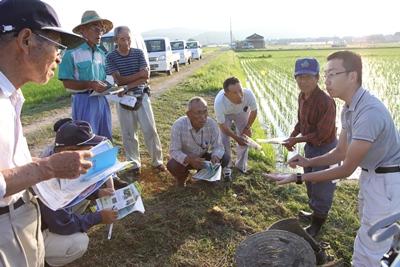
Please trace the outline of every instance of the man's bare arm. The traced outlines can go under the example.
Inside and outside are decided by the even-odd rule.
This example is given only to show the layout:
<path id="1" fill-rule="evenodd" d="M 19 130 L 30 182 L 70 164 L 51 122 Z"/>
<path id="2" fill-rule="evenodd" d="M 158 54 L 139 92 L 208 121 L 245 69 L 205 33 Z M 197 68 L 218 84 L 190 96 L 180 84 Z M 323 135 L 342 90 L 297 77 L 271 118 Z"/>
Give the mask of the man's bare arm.
<path id="1" fill-rule="evenodd" d="M 139 85 L 148 80 L 150 76 L 150 72 L 148 68 L 149 67 L 143 67 L 137 73 L 126 76 L 121 76 L 119 72 L 113 72 L 112 75 L 116 84 L 119 85 L 128 85 L 128 87 L 133 88 Z M 133 85 L 137 84 L 136 85 L 136 86 Z"/>
<path id="2" fill-rule="evenodd" d="M 245 144 L 245 139 L 242 137 L 235 134 L 230 128 L 229 126 L 224 123 L 218 123 L 218 125 L 222 132 L 227 135 L 234 139 L 238 144 L 243 146 L 247 144 Z"/>
<path id="3" fill-rule="evenodd" d="M 80 174 L 86 174 L 92 165 L 90 161 L 85 160 L 85 158 L 89 158 L 94 155 L 88 151 L 68 151 L 54 154 L 49 157 L 37 160 L 28 164 L 10 169 L 5 170 L 1 170 L 1 172 L 4 177 L 6 184 L 6 193 L 4 197 L 12 195 L 28 188 L 33 185 L 46 180 L 57 177 L 58 178 L 66 178 L 73 179 L 79 177 Z"/>

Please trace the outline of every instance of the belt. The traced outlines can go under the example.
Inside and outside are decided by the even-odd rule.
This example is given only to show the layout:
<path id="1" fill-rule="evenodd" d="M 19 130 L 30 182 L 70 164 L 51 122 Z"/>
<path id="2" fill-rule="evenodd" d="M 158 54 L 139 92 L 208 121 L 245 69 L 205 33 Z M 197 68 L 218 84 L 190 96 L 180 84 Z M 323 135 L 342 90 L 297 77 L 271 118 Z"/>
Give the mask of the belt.
<path id="1" fill-rule="evenodd" d="M 395 166 L 391 167 L 378 167 L 376 170 L 375 168 L 375 173 L 387 173 L 400 172 L 400 166 Z M 362 170 L 368 172 L 368 169 L 362 168 Z"/>
<path id="2" fill-rule="evenodd" d="M 86 90 L 88 91 L 80 92 L 75 93 L 77 94 L 90 94 L 94 91 L 90 90 Z"/>
<path id="3" fill-rule="evenodd" d="M 25 203 L 22 198 L 19 198 L 18 201 L 12 204 L 14 206 L 14 210 L 15 210 L 24 204 L 25 204 Z M 5 214 L 9 212 L 9 206 L 4 206 L 6 207 L 0 207 L 0 215 Z"/>

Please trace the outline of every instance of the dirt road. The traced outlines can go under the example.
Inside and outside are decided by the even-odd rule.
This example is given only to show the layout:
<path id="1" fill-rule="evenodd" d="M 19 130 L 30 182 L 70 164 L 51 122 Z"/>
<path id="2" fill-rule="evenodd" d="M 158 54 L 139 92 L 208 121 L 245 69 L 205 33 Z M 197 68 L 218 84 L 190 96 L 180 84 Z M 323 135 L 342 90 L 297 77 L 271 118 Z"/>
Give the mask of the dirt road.
<path id="1" fill-rule="evenodd" d="M 153 100 L 164 93 L 168 89 L 176 85 L 188 75 L 208 63 L 212 59 L 228 48 L 222 48 L 222 49 L 205 53 L 203 53 L 203 60 L 194 60 L 191 65 L 183 66 L 181 64 L 179 72 L 175 72 L 170 76 L 163 73 L 152 73 L 150 79 L 149 84 L 152 90 L 151 100 Z M 41 132 L 45 127 L 53 125 L 57 120 L 62 118 L 71 117 L 71 107 L 64 108 L 54 111 L 49 115 L 45 116 L 33 121 L 29 124 L 23 127 L 24 135 L 29 139 L 30 136 Z M 30 142 L 30 147 L 32 156 L 39 156 L 44 147 L 52 142 L 54 140 L 49 140 L 48 144 L 34 143 Z M 110 103 L 112 114 L 112 120 L 113 128 L 119 127 L 118 120 L 114 103 Z"/>

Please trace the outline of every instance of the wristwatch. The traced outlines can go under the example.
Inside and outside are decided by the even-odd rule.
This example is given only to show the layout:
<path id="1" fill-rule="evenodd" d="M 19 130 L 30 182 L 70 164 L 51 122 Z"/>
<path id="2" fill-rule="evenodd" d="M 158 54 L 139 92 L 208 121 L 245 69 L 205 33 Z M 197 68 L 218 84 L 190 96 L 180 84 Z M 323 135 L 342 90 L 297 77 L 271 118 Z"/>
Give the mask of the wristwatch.
<path id="1" fill-rule="evenodd" d="M 302 182 L 302 174 L 300 173 L 298 173 L 296 174 L 297 178 L 296 184 L 302 184 L 303 180 Z"/>

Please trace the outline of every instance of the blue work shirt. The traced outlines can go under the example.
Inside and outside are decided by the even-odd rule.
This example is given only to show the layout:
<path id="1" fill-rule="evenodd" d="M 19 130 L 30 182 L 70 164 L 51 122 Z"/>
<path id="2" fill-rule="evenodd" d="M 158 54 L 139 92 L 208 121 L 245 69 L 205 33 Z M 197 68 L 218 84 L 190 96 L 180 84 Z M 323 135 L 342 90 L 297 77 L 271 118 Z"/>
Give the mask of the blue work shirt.
<path id="1" fill-rule="evenodd" d="M 90 47 L 86 42 L 80 46 L 71 50 L 67 50 L 59 67 L 58 80 L 65 80 L 90 81 L 98 81 L 105 82 L 106 78 L 106 57 L 104 52 L 96 45 Z M 76 93 L 72 100 L 72 118 L 75 120 L 83 120 L 89 122 L 95 134 L 105 136 L 112 141 L 112 131 L 111 112 L 108 101 L 105 96 L 90 96 L 91 91 L 87 91 L 92 88 L 86 88 L 87 93 L 85 94 L 85 90 L 75 90 L 72 88 L 66 88 L 67 91 Z"/>
<path id="2" fill-rule="evenodd" d="M 95 80 L 104 82 L 106 78 L 106 57 L 104 52 L 96 45 L 92 48 L 86 42 L 80 46 L 76 48 L 71 50 L 67 50 L 65 54 L 59 67 L 58 79 L 60 80 L 67 79 L 71 80 L 88 81 Z"/>

